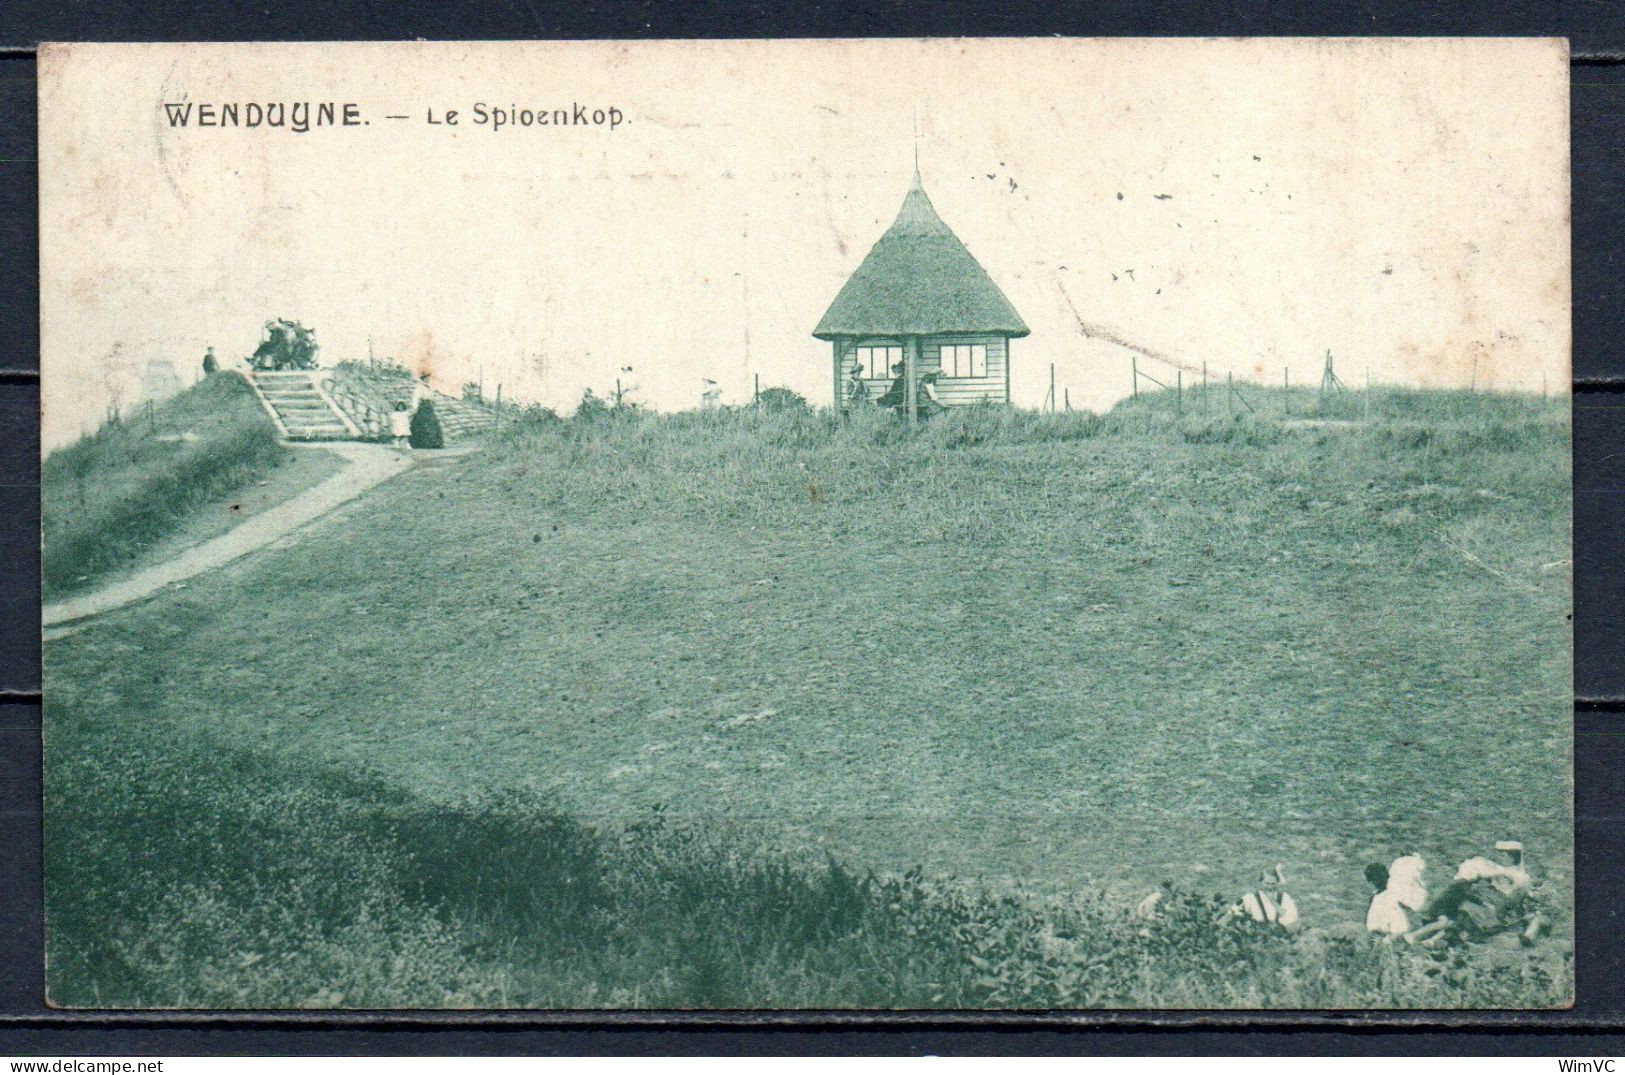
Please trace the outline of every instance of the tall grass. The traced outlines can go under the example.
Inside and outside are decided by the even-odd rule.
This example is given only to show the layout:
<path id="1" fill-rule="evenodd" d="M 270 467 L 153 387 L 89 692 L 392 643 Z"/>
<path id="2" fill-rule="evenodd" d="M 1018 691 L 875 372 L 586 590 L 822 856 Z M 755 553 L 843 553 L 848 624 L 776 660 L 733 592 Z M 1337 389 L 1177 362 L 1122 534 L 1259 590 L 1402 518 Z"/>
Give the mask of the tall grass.
<path id="1" fill-rule="evenodd" d="M 1233 460 L 1237 475 L 1262 467 L 1276 475 L 1309 479 L 1332 495 L 1358 495 L 1367 483 L 1426 483 L 1467 471 L 1486 488 L 1534 496 L 1566 511 L 1568 474 L 1527 469 L 1532 459 L 1566 466 L 1569 433 L 1567 399 L 1390 388 L 1326 397 L 1327 426 L 1295 424 L 1320 399 L 1313 391 L 1253 388 L 1256 413 L 1176 411 L 1173 392 L 1146 393 L 1107 412 L 1040 412 L 988 405 L 955 409 L 911 431 L 891 413 L 872 408 L 844 416 L 827 411 L 724 408 L 660 415 L 627 408 L 599 421 L 566 421 L 538 411 L 504 426 L 501 442 L 480 462 L 503 487 L 547 507 L 600 514 L 676 514 L 716 523 L 747 519 L 763 526 L 806 526 L 808 504 L 863 505 L 884 514 L 888 497 L 912 512 L 934 504 L 963 517 L 967 505 L 949 499 L 970 487 L 943 488 L 938 499 L 904 487 L 946 481 L 940 464 L 983 471 L 991 479 L 1048 462 L 1059 472 L 1090 468 L 1090 441 L 1143 452 L 1145 476 L 1164 471 L 1176 477 L 1213 470 L 1215 454 Z M 1066 506 L 1048 502 L 1044 490 L 1010 482 L 1003 490 L 982 486 L 980 492 L 1011 492 L 979 513 L 987 541 L 1003 541 L 996 525 L 1015 512 L 1024 524 Z M 1102 482 L 1133 481 L 1134 474 L 1101 473 Z M 1291 411 L 1283 400 L 1302 395 Z"/>
<path id="2" fill-rule="evenodd" d="M 583 825 L 538 800 L 512 796 L 435 809 L 369 776 L 283 768 L 262 758 L 197 746 L 158 750 L 113 731 L 123 747 L 116 763 L 56 743 L 47 812 L 49 994 L 54 1004 L 75 1007 L 1019 1008 L 1174 1007 L 1459 1007 L 1564 1003 L 1571 969 L 1566 951 L 1418 950 L 1375 941 L 1354 925 L 1289 936 L 1223 915 L 1224 899 L 1167 885 L 1159 916 L 1144 920 L 1093 892 L 1062 898 L 983 888 L 913 870 L 885 876 L 851 870 L 837 858 L 791 857 L 653 811 L 646 820 L 610 829 Z"/>
<path id="3" fill-rule="evenodd" d="M 41 479 L 43 526 L 43 580 L 46 596 L 53 597 L 90 585 L 99 577 L 135 559 L 145 549 L 174 531 L 193 511 L 233 489 L 262 476 L 286 457 L 287 449 L 278 443 L 273 425 L 241 375 L 223 371 L 153 408 L 111 423 L 45 458 Z"/>

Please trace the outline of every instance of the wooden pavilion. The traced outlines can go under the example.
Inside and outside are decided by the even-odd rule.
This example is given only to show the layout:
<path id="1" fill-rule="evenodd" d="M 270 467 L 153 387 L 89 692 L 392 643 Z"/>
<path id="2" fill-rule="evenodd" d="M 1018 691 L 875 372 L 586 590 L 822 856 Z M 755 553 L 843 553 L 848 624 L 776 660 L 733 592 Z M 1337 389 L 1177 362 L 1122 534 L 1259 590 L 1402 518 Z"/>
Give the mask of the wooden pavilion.
<path id="1" fill-rule="evenodd" d="M 897 217 L 846 282 L 812 334 L 832 343 L 835 407 L 849 406 L 859 382 L 867 398 L 874 401 L 890 387 L 900 366 L 905 377 L 906 415 L 914 418 L 920 378 L 936 372 L 935 395 L 944 406 L 1010 402 L 1010 340 L 1028 335 L 1030 330 L 989 275 L 936 213 L 917 172 Z"/>

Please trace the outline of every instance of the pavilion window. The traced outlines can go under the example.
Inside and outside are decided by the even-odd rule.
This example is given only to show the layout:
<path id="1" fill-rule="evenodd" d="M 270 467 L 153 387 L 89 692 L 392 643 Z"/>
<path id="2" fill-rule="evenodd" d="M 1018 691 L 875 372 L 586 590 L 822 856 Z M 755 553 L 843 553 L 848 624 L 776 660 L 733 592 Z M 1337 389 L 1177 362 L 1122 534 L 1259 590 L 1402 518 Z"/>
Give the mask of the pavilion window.
<path id="1" fill-rule="evenodd" d="M 987 376 L 987 350 L 984 344 L 963 344 L 959 345 L 942 345 L 941 350 L 941 367 L 944 375 L 953 378 L 981 378 Z"/>
<path id="2" fill-rule="evenodd" d="M 863 377 L 870 380 L 891 379 L 891 368 L 903 361 L 903 350 L 901 346 L 861 346 L 856 349 L 856 358 Z"/>

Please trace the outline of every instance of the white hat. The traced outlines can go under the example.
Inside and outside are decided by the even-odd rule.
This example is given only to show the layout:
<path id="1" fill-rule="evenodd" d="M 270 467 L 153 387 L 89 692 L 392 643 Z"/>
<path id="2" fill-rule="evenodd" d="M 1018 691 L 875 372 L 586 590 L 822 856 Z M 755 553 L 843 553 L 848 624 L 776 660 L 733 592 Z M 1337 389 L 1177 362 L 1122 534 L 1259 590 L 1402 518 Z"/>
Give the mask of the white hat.
<path id="1" fill-rule="evenodd" d="M 1495 843 L 1494 847 L 1497 852 L 1517 853 L 1521 854 L 1524 850 L 1524 846 L 1521 841 L 1509 840 L 1503 840 Z"/>

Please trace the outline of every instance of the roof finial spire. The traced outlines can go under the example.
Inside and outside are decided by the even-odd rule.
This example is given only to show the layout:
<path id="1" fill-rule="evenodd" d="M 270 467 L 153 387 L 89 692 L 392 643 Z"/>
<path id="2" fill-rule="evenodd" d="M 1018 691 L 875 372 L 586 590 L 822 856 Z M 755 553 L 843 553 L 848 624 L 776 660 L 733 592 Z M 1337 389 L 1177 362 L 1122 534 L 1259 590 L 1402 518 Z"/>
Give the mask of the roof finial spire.
<path id="1" fill-rule="evenodd" d="M 923 189 L 919 163 L 919 134 L 918 109 L 916 105 L 914 113 L 914 127 L 913 131 L 914 137 L 913 147 L 914 153 L 913 189 Z"/>

